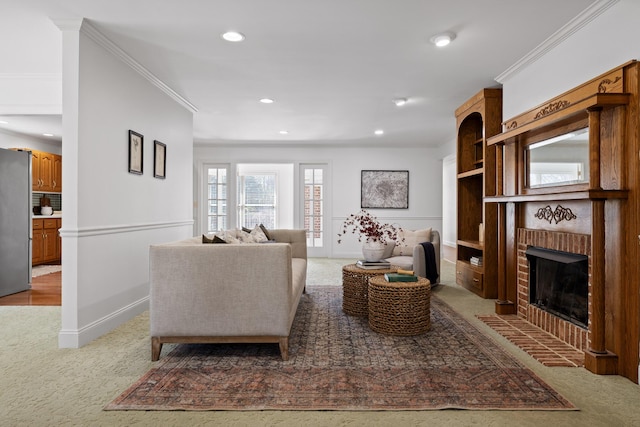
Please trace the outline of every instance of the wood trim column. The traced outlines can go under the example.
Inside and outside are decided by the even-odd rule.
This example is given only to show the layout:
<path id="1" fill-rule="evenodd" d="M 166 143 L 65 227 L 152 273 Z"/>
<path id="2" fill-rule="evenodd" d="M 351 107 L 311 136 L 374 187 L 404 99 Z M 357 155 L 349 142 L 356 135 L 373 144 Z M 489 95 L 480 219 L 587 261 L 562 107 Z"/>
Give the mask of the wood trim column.
<path id="1" fill-rule="evenodd" d="M 585 367 L 592 372 L 599 374 L 618 374 L 618 356 L 606 350 L 606 325 L 605 318 L 606 312 L 605 289 L 605 255 L 603 249 L 605 245 L 605 200 L 592 200 L 591 205 L 591 298 L 590 339 L 589 348 L 585 355 Z M 601 176 L 601 108 L 597 107 L 588 110 L 589 118 L 589 159 L 590 165 L 589 188 L 594 189 L 602 189 Z"/>
<path id="2" fill-rule="evenodd" d="M 600 160 L 601 143 L 600 128 L 601 108 L 597 107 L 588 110 L 589 118 L 589 165 L 590 169 L 589 184 L 589 189 L 601 189 L 602 187 L 601 183 Z"/>
<path id="3" fill-rule="evenodd" d="M 498 297 L 495 303 L 495 312 L 500 315 L 515 314 L 517 305 L 514 298 L 510 298 L 509 286 L 512 286 L 508 272 L 510 265 L 509 263 L 513 261 L 509 256 L 509 249 L 514 242 L 510 240 L 511 224 L 509 213 L 506 203 L 498 203 L 498 245 L 497 249 L 498 255 L 498 269 L 497 273 L 498 285 L 497 289 Z"/>

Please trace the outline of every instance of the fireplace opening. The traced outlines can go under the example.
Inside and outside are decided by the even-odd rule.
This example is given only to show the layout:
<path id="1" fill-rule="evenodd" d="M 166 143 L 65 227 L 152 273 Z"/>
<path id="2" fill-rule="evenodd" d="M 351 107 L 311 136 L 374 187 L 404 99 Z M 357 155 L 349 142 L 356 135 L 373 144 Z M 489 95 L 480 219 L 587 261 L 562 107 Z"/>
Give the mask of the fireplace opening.
<path id="1" fill-rule="evenodd" d="M 588 256 L 529 246 L 525 253 L 529 263 L 529 302 L 539 308 L 584 328 L 588 326 Z"/>

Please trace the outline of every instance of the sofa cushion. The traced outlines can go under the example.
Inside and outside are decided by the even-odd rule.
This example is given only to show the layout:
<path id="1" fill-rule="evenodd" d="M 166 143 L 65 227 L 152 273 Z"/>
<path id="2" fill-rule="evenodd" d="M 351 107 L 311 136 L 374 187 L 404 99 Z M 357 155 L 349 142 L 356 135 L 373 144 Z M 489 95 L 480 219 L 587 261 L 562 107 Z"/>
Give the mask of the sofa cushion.
<path id="1" fill-rule="evenodd" d="M 413 256 L 413 247 L 417 244 L 431 240 L 431 234 L 432 228 L 413 231 L 403 229 L 398 232 L 398 242 L 393 251 L 393 256 Z"/>
<path id="2" fill-rule="evenodd" d="M 392 264 L 392 265 L 405 270 L 413 270 L 413 256 L 394 256 L 386 259 Z"/>

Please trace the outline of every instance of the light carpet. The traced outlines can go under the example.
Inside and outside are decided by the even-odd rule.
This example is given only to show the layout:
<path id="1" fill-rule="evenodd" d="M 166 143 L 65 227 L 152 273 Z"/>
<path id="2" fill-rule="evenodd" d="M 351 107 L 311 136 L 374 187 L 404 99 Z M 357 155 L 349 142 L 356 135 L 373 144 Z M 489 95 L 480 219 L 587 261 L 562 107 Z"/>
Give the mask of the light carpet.
<path id="1" fill-rule="evenodd" d="M 151 370 L 104 409 L 111 410 L 431 410 L 435 409 L 566 410 L 576 408 L 532 372 L 434 295 L 431 304 L 432 327 L 428 333 L 413 337 L 397 337 L 378 334 L 370 330 L 366 319 L 345 315 L 342 310 L 342 292 L 340 287 L 314 286 L 302 297 L 290 339 L 290 360 L 281 361 L 277 345 L 218 344 L 214 345 L 178 345 Z"/>

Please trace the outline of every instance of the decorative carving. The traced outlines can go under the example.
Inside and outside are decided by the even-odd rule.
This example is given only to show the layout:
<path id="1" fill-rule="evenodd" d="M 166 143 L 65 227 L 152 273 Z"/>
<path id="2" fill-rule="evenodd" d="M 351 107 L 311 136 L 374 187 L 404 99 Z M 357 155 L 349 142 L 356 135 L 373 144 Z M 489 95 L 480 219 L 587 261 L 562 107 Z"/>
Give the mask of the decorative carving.
<path id="1" fill-rule="evenodd" d="M 564 220 L 569 221 L 577 218 L 570 208 L 565 208 L 558 204 L 554 211 L 549 204 L 544 208 L 540 208 L 534 216 L 539 219 L 547 221 L 551 224 L 554 219 L 556 224 Z"/>
<path id="2" fill-rule="evenodd" d="M 506 125 L 506 129 L 509 130 L 514 129 L 518 126 L 517 121 L 516 122 L 515 120 L 510 123 Z"/>
<path id="3" fill-rule="evenodd" d="M 598 93 L 606 93 L 607 91 L 607 86 L 609 86 L 618 83 L 621 79 L 622 81 L 622 77 L 618 76 L 615 80 L 607 79 L 602 79 L 602 80 L 598 86 Z"/>
<path id="4" fill-rule="evenodd" d="M 553 102 L 544 107 L 535 115 L 534 120 L 535 120 L 565 108 L 571 104 L 570 102 L 565 100 L 560 100 L 562 101 Z"/>

